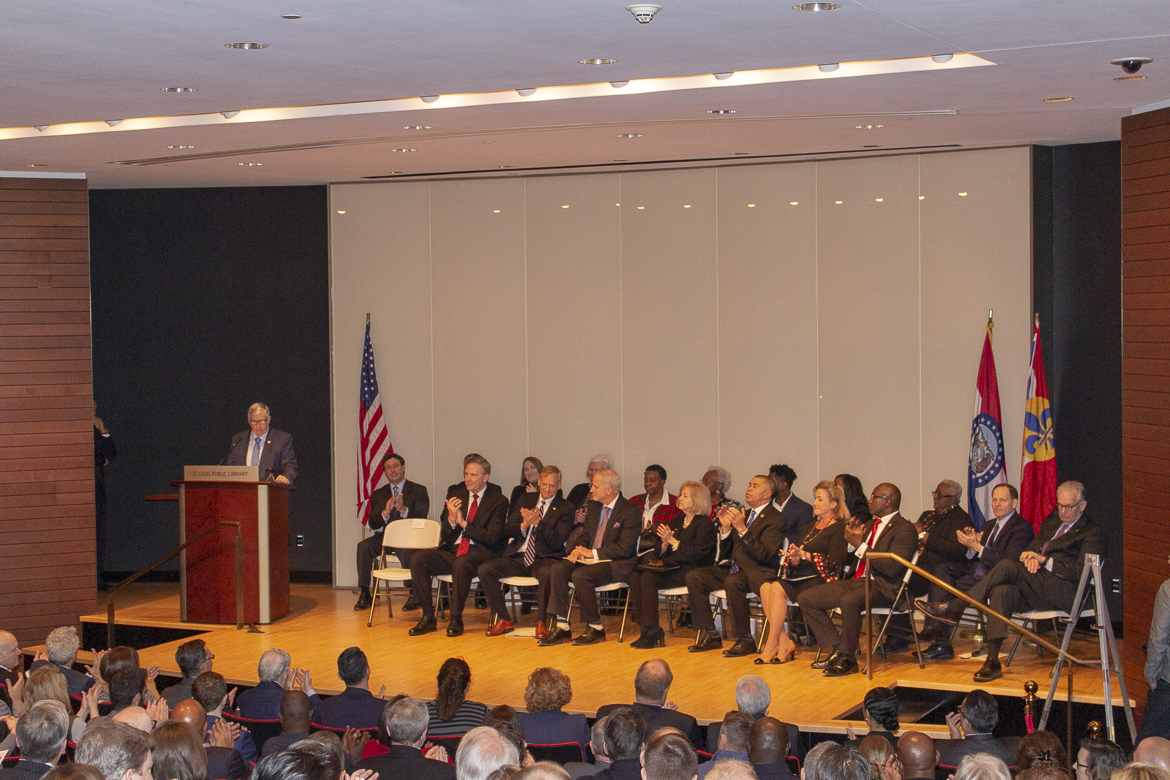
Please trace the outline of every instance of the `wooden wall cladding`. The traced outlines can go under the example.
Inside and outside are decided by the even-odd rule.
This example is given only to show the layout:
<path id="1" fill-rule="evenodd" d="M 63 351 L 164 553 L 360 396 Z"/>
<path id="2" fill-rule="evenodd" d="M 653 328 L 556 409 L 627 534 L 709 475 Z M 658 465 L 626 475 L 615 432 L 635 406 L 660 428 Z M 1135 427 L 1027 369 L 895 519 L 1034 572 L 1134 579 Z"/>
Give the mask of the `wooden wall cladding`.
<path id="1" fill-rule="evenodd" d="M 92 440 L 88 193 L 85 179 L 0 178 L 0 628 L 14 633 L 22 644 L 40 644 L 53 627 L 78 623 L 78 615 L 95 611 L 94 473 Z"/>
<path id="2" fill-rule="evenodd" d="M 1123 342 L 1124 624 L 1125 636 L 1123 665 L 1131 694 L 1143 701 L 1147 688 L 1142 671 L 1146 660 L 1141 648 L 1148 635 L 1153 604 L 1160 584 L 1170 576 L 1170 400 L 1170 108 L 1122 118 L 1123 269 Z"/>

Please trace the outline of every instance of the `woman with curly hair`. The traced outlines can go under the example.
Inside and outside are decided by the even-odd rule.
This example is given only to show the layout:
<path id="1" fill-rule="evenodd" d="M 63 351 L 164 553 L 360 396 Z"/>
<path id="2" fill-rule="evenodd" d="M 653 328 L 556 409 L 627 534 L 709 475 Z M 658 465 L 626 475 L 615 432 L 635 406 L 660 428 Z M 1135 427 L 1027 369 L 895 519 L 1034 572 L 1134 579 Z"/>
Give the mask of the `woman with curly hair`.
<path id="1" fill-rule="evenodd" d="M 462 658 L 448 658 L 441 667 L 438 674 L 438 690 L 436 699 L 427 703 L 430 720 L 427 732 L 429 736 L 462 736 L 472 729 L 481 725 L 487 713 L 487 708 L 484 704 L 465 700 L 470 685 L 471 673 L 468 665 Z"/>
<path id="2" fill-rule="evenodd" d="M 548 667 L 536 668 L 530 675 L 524 695 L 527 712 L 518 713 L 519 725 L 527 743 L 539 745 L 549 744 L 576 743 L 580 745 L 583 753 L 590 740 L 590 731 L 586 717 L 581 714 L 566 714 L 561 709 L 572 700 L 572 690 L 570 678 L 559 670 Z"/>

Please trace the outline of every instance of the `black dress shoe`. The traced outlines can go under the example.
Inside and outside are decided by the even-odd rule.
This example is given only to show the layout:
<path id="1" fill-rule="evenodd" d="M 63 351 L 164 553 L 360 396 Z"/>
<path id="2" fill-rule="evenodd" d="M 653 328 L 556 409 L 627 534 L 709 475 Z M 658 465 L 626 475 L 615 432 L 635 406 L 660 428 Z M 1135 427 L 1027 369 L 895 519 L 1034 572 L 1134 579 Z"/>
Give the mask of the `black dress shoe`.
<path id="1" fill-rule="evenodd" d="M 917 600 L 916 604 L 922 611 L 936 619 L 951 625 L 956 625 L 961 614 L 963 603 L 959 602 L 960 606 L 958 611 L 951 609 L 952 602 L 946 601 L 939 601 L 933 602 L 922 600 Z"/>
<path id="2" fill-rule="evenodd" d="M 718 633 L 701 631 L 696 640 L 696 643 L 688 648 L 690 652 L 703 652 L 722 648 L 722 641 Z"/>
<path id="3" fill-rule="evenodd" d="M 372 606 L 372 597 L 368 590 L 363 589 L 360 594 L 358 600 L 354 606 L 354 611 L 362 611 L 368 609 Z"/>
<path id="4" fill-rule="evenodd" d="M 448 637 L 454 637 L 461 636 L 464 632 L 464 626 L 461 618 L 453 618 L 449 621 L 446 633 Z"/>
<path id="5" fill-rule="evenodd" d="M 406 612 L 415 611 L 421 609 L 421 605 L 415 599 L 412 594 L 401 607 L 401 611 Z"/>
<path id="6" fill-rule="evenodd" d="M 432 617 L 423 616 L 414 627 L 407 632 L 411 636 L 417 636 L 436 631 L 436 620 Z"/>
<path id="7" fill-rule="evenodd" d="M 557 645 L 572 639 L 571 634 L 569 630 L 558 627 L 554 630 L 545 638 L 538 641 L 538 646 L 548 646 Z"/>
<path id="8" fill-rule="evenodd" d="M 926 629 L 921 632 L 919 632 L 917 636 L 920 643 L 931 644 L 941 642 L 945 639 L 944 632 L 938 629 Z"/>
<path id="9" fill-rule="evenodd" d="M 578 646 L 589 645 L 599 643 L 605 641 L 606 637 L 604 629 L 598 630 L 591 626 L 587 626 L 584 632 L 572 640 L 572 644 Z"/>
<path id="10" fill-rule="evenodd" d="M 922 660 L 950 660 L 954 658 L 954 650 L 952 645 L 941 642 L 935 642 L 922 653 Z"/>
<path id="11" fill-rule="evenodd" d="M 880 652 L 887 655 L 902 652 L 908 649 L 908 642 L 900 637 L 892 637 L 888 636 L 884 638 L 882 643 L 874 648 L 875 653 Z"/>
<path id="12" fill-rule="evenodd" d="M 665 642 L 665 632 L 659 627 L 650 627 L 652 628 L 643 629 L 639 638 L 630 644 L 630 647 L 636 649 L 651 649 L 655 647 L 663 647 Z"/>
<path id="13" fill-rule="evenodd" d="M 859 669 L 858 663 L 852 655 L 843 654 L 839 654 L 835 663 L 824 670 L 823 675 L 827 677 L 841 677 L 857 673 Z"/>
<path id="14" fill-rule="evenodd" d="M 749 638 L 740 638 L 732 647 L 722 653 L 726 657 L 741 657 L 757 653 L 757 648 L 754 640 Z"/>
<path id="15" fill-rule="evenodd" d="M 1000 662 L 996 661 L 987 660 L 979 670 L 974 675 L 974 681 L 981 683 L 989 682 L 1002 677 L 1002 668 Z"/>
<path id="16" fill-rule="evenodd" d="M 692 628 L 692 614 L 688 611 L 679 616 L 676 622 L 676 627 L 685 628 Z"/>
<path id="17" fill-rule="evenodd" d="M 839 654 L 836 648 L 834 648 L 827 657 L 819 661 L 815 661 L 811 664 L 811 668 L 823 670 L 834 664 L 839 656 Z"/>

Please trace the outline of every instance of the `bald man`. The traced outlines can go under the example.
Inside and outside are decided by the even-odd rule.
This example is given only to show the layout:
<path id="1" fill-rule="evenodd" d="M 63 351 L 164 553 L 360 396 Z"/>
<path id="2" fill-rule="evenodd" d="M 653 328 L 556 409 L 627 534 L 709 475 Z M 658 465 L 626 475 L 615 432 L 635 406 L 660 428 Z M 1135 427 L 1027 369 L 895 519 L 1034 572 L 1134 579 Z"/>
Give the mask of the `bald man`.
<path id="1" fill-rule="evenodd" d="M 124 723 L 148 734 L 152 732 L 154 727 L 154 723 L 151 717 L 143 707 L 139 706 L 130 706 L 113 716 L 113 721 Z"/>
<path id="2" fill-rule="evenodd" d="M 938 761 L 938 754 L 932 738 L 923 733 L 915 731 L 910 731 L 903 734 L 897 743 L 896 756 L 902 766 L 901 773 L 901 780 L 934 780 Z"/>
<path id="3" fill-rule="evenodd" d="M 294 690 L 285 693 L 280 702 L 279 711 L 282 733 L 267 740 L 262 747 L 262 758 L 274 753 L 280 752 L 308 736 L 313 705 L 312 699 L 302 691 Z"/>
<path id="4" fill-rule="evenodd" d="M 748 741 L 748 755 L 759 780 L 794 780 L 794 776 L 787 763 L 787 757 L 789 750 L 789 737 L 786 725 L 777 719 L 766 716 L 756 720 L 750 729 Z"/>
<path id="5" fill-rule="evenodd" d="M 1134 762 L 1151 765 L 1170 772 L 1170 740 L 1162 737 L 1148 737 L 1140 742 L 1134 753 Z"/>
<path id="6" fill-rule="evenodd" d="M 171 711 L 171 720 L 188 724 L 203 742 L 208 764 L 207 776 L 219 780 L 243 780 L 251 776 L 251 769 L 238 750 L 230 746 L 232 741 L 230 735 L 224 740 L 225 745 L 207 744 L 207 720 L 206 711 L 195 699 L 187 699 L 178 703 Z"/>

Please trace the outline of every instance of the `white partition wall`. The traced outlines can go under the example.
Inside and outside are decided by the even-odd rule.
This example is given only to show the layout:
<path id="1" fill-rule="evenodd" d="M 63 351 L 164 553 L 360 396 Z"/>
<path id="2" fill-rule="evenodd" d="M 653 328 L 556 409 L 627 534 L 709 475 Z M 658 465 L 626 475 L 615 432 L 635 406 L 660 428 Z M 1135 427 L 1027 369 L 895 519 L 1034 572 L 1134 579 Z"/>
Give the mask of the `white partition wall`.
<path id="1" fill-rule="evenodd" d="M 851 471 L 869 487 L 892 480 L 904 491 L 903 514 L 916 518 L 940 479 L 964 482 L 975 380 L 988 309 L 995 309 L 995 342 L 1010 479 L 1016 482 L 1031 323 L 1030 151 L 1017 148 L 852 160 L 613 174 L 331 186 L 335 585 L 355 584 L 354 545 L 363 535 L 355 513 L 358 384 L 365 313 L 370 312 L 381 395 L 393 446 L 406 457 L 408 478 L 428 485 L 436 518 L 447 486 L 461 478 L 462 455 L 477 450 L 493 463 L 493 479 L 507 491 L 519 481 L 521 459 L 530 454 L 565 470 L 565 491 L 582 480 L 589 456 L 603 451 L 615 456 L 627 496 L 642 492 L 642 471 L 651 462 L 665 466 L 671 491 L 717 462 L 732 471 L 736 497 L 751 476 L 782 460 L 797 470 L 796 492 L 807 499 L 816 480 Z"/>

